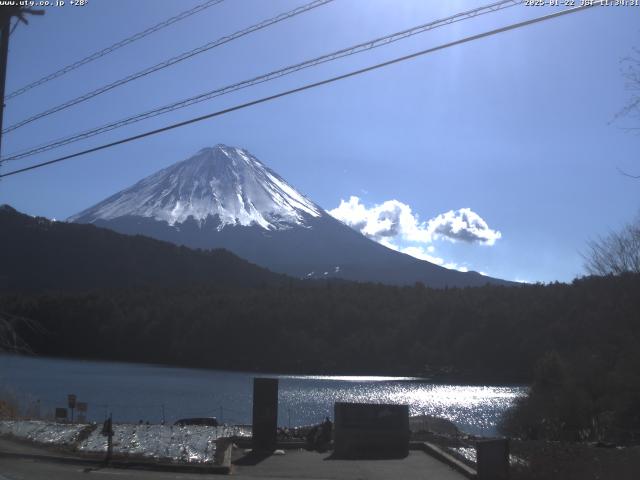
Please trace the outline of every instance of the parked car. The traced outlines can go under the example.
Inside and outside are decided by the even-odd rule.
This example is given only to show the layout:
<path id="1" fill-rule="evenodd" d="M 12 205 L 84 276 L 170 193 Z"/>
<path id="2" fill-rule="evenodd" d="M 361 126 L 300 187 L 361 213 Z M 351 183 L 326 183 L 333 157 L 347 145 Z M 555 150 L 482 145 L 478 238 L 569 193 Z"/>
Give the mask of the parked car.
<path id="1" fill-rule="evenodd" d="M 198 426 L 211 426 L 215 427 L 219 426 L 219 423 L 215 417 L 198 417 L 196 418 L 187 418 L 178 420 L 173 424 L 176 426 L 189 426 L 193 425 Z"/>

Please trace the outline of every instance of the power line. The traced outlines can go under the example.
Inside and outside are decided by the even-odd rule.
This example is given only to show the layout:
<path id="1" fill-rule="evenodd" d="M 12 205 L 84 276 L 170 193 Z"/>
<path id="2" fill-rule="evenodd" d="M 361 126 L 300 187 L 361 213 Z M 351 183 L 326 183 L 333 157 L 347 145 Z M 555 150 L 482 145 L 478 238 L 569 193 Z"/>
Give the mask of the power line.
<path id="1" fill-rule="evenodd" d="M 149 111 L 89 130 L 55 140 L 55 141 L 12 154 L 1 160 L 16 160 L 56 148 L 150 118 L 198 103 L 261 83 L 267 82 L 298 71 L 307 68 L 382 46 L 436 28 L 520 4 L 523 0 L 503 0 L 494 3 L 415 27 L 388 35 L 290 66 L 247 80 L 211 91 Z"/>
<path id="2" fill-rule="evenodd" d="M 4 2 L 8 4 L 0 8 L 0 28 L 1 32 L 0 39 L 0 132 L 2 131 L 2 127 L 4 114 L 4 103 L 6 76 L 8 56 L 9 39 L 12 33 L 19 22 L 23 22 L 28 25 L 27 15 L 43 15 L 45 10 L 39 10 L 28 8 L 15 2 Z M 13 29 L 11 29 L 11 20 L 16 16 L 16 22 Z M 1 132 L 0 134 L 0 142 L 2 139 Z"/>
<path id="3" fill-rule="evenodd" d="M 148 111 L 88 130 L 58 139 L 52 142 L 8 155 L 1 160 L 17 160 L 57 148 L 144 120 L 179 109 L 183 108 L 246 88 L 292 74 L 301 70 L 377 48 L 440 27 L 515 6 L 520 4 L 522 0 L 503 0 L 471 10 L 460 13 L 365 42 L 270 72 L 256 77 L 219 88 Z"/>
<path id="4" fill-rule="evenodd" d="M 97 59 L 105 56 L 123 47 L 152 34 L 164 28 L 220 3 L 225 0 L 207 0 L 207 1 L 168 19 L 120 41 L 108 47 L 93 53 L 82 59 L 63 67 L 58 70 L 35 81 L 9 94 L 5 97 L 5 101 L 18 96 L 30 90 L 70 72 Z"/>
<path id="5" fill-rule="evenodd" d="M 538 17 L 474 35 L 426 49 L 364 68 L 309 84 L 218 111 L 136 135 L 47 161 L 9 172 L 4 174 L 0 174 L 0 178 L 7 177 L 67 160 L 130 142 L 178 128 L 256 105 L 348 78 L 422 56 L 431 53 L 491 36 L 541 22 L 601 5 L 601 3 L 593 3 L 562 10 L 561 11 Z"/>
<path id="6" fill-rule="evenodd" d="M 191 50 L 115 81 L 75 98 L 16 123 L 6 128 L 2 133 L 10 132 L 35 121 L 66 109 L 133 81 L 169 67 L 197 55 L 247 35 L 331 2 L 335 0 L 315 0 L 309 3 L 229 35 L 218 39 Z"/>

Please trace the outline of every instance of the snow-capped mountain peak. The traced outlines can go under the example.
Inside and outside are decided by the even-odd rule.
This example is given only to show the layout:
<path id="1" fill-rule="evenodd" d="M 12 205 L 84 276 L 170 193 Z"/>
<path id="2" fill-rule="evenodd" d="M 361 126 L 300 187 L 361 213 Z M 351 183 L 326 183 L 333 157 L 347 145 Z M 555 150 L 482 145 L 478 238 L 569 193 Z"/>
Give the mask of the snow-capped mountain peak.
<path id="1" fill-rule="evenodd" d="M 367 238 L 333 217 L 295 189 L 282 178 L 245 150 L 223 145 L 201 150 L 190 158 L 159 171 L 69 219 L 75 223 L 89 223 L 130 235 L 143 235 L 191 248 L 208 249 L 224 248 L 251 262 L 277 272 L 300 278 L 326 279 L 332 277 L 358 281 L 368 281 L 411 286 L 417 281 L 433 287 L 484 285 L 488 282 L 505 283 L 473 272 L 464 273 L 450 270 L 387 248 Z"/>
<path id="2" fill-rule="evenodd" d="M 305 216 L 318 217 L 322 215 L 323 210 L 299 192 L 248 152 L 239 148 L 219 144 L 214 147 L 202 149 L 192 157 L 157 172 L 88 209 L 73 216 L 68 220 L 93 223 L 98 220 L 111 220 L 126 216 L 139 216 L 166 222 L 173 226 L 183 223 L 191 217 L 200 224 L 209 217 L 217 216 L 220 222 L 218 230 L 228 225 L 257 225 L 267 230 L 284 229 L 297 225 L 305 225 Z"/>

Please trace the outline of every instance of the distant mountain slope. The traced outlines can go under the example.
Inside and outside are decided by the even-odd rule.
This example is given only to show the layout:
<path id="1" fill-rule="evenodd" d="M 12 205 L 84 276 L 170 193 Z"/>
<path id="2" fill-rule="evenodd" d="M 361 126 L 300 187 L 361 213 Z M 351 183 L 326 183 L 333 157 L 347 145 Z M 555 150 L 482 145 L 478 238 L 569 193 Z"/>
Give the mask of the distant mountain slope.
<path id="1" fill-rule="evenodd" d="M 91 224 L 97 220 L 111 220 L 125 216 L 135 216 L 163 221 L 172 226 L 178 225 L 191 218 L 199 223 L 214 215 L 218 217 L 220 230 L 226 226 L 244 226 L 257 225 L 266 230 L 278 230 L 303 225 L 305 216 L 320 217 L 322 209 L 299 193 L 274 172 L 267 168 L 244 150 L 219 145 L 213 148 L 205 148 L 192 157 L 155 173 L 132 186 L 110 197 L 91 208 L 73 216 L 68 220 Z"/>
<path id="2" fill-rule="evenodd" d="M 225 250 L 196 251 L 146 237 L 124 235 L 94 226 L 51 221 L 40 217 L 32 217 L 20 213 L 8 206 L 0 206 L 0 288 L 9 290 L 76 289 L 88 289 L 105 287 L 172 286 L 182 286 L 196 284 L 218 285 L 227 287 L 244 287 L 286 283 L 290 279 L 252 264 Z"/>
<path id="3" fill-rule="evenodd" d="M 349 280 L 378 282 L 390 284 L 410 284 L 420 282 L 433 287 L 456 286 L 479 286 L 488 283 L 507 285 L 512 283 L 471 272 L 458 272 L 391 250 L 365 237 L 337 220 L 294 188 L 244 149 L 222 145 L 211 148 L 205 148 L 192 157 L 157 172 L 132 186 L 73 216 L 68 220 L 80 223 L 90 223 L 128 234 L 140 234 L 195 248 L 225 248 L 248 260 L 264 267 L 300 278 L 321 278 L 336 277 Z"/>

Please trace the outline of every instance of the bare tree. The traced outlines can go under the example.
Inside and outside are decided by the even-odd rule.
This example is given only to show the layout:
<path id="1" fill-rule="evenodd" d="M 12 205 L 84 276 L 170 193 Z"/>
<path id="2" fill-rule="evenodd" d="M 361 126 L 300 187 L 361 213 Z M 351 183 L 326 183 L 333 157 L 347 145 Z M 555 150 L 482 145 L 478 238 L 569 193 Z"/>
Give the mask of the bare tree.
<path id="1" fill-rule="evenodd" d="M 623 109 L 618 112 L 616 118 L 627 116 L 633 117 L 637 119 L 640 118 L 640 48 L 634 47 L 631 55 L 622 59 L 622 75 L 625 79 L 625 87 L 629 94 L 629 100 Z M 638 131 L 638 128 L 633 129 Z"/>
<path id="2" fill-rule="evenodd" d="M 618 275 L 629 272 L 636 273 L 640 273 L 640 218 L 634 222 L 625 226 L 621 231 L 612 233 L 607 236 L 588 242 L 588 251 L 583 256 L 585 260 L 585 268 L 588 273 L 595 275 Z"/>
<path id="3" fill-rule="evenodd" d="M 640 48 L 634 47 L 632 53 L 627 57 L 622 59 L 621 73 L 625 80 L 625 87 L 629 94 L 629 98 L 626 105 L 615 115 L 613 121 L 618 120 L 623 117 L 631 118 L 637 122 L 640 118 Z M 640 175 L 634 174 L 624 171 L 618 167 L 618 171 L 622 174 L 631 178 L 640 179 Z M 626 127 L 625 130 L 640 133 L 640 127 L 633 126 L 631 127 Z"/>

